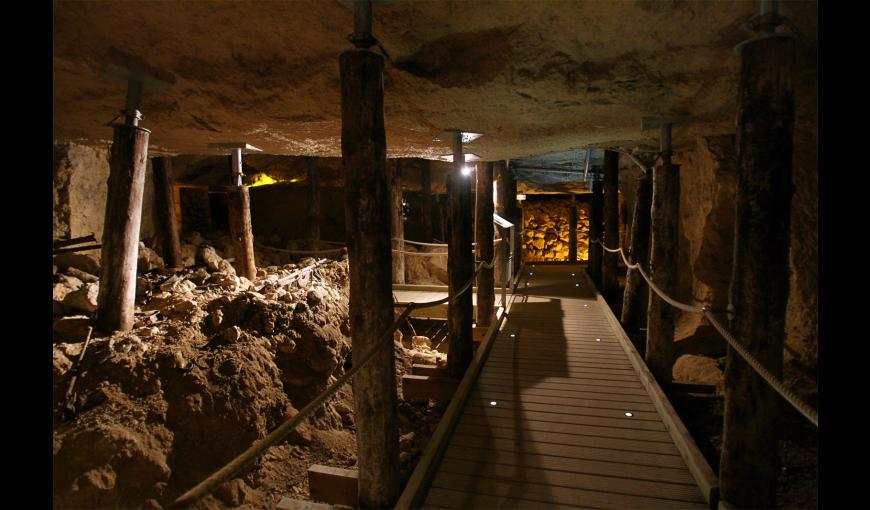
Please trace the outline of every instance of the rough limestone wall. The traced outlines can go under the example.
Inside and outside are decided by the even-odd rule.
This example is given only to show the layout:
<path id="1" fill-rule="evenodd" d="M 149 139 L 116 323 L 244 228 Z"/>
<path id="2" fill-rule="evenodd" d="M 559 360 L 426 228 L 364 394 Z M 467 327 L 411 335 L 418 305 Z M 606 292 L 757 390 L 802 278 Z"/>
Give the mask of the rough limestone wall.
<path id="1" fill-rule="evenodd" d="M 792 275 L 787 310 L 784 370 L 786 379 L 792 383 L 798 393 L 809 402 L 814 404 L 817 398 L 818 340 L 818 123 L 816 73 L 797 73 L 795 102 L 796 114 L 794 131 L 793 180 L 795 191 L 792 197 L 792 213 L 790 221 L 790 270 Z"/>
<path id="2" fill-rule="evenodd" d="M 579 261 L 588 259 L 588 235 L 589 230 L 588 203 L 575 202 L 565 199 L 554 199 L 542 201 L 527 201 L 523 206 L 523 260 L 531 262 L 540 261 L 567 261 L 569 253 L 569 207 L 577 207 L 577 254 Z"/>
<path id="3" fill-rule="evenodd" d="M 707 304 L 720 308 L 727 306 L 733 256 L 734 203 L 736 191 L 736 138 L 733 134 L 713 137 L 698 137 L 694 148 L 678 153 L 675 162 L 681 165 L 680 230 L 678 299 L 701 306 Z M 793 180 L 795 191 L 792 200 L 790 259 L 791 283 L 786 319 L 785 380 L 811 402 L 817 390 L 818 343 L 817 328 L 818 264 L 817 243 L 817 134 L 814 123 L 808 120 L 803 124 L 797 122 L 794 135 Z M 698 315 L 682 313 L 678 318 L 676 330 L 677 354 L 704 354 L 710 356 L 724 356 L 726 343 Z"/>
<path id="4" fill-rule="evenodd" d="M 109 147 L 93 148 L 71 143 L 55 144 L 54 151 L 54 225 L 53 229 L 55 237 L 78 237 L 94 233 L 98 241 L 102 238 L 109 169 Z M 153 176 L 149 159 L 146 177 L 140 238 L 149 238 L 154 235 L 153 218 Z"/>

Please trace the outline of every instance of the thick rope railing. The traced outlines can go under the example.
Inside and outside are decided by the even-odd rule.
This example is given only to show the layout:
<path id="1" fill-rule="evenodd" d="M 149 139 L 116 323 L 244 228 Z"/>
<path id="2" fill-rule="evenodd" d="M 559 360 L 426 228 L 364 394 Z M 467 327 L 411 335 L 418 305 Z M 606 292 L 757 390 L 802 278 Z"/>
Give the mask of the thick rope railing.
<path id="1" fill-rule="evenodd" d="M 447 256 L 448 252 L 419 252 L 407 251 L 394 248 L 393 247 L 392 252 L 406 255 L 417 256 Z M 421 243 L 410 241 L 404 241 L 405 243 L 425 245 L 424 246 L 446 247 L 449 245 L 439 245 L 428 243 Z M 493 243 L 496 244 L 502 241 L 502 238 L 493 239 Z M 400 238 L 392 238 L 393 241 L 402 241 Z M 472 245 L 476 245 L 476 243 L 472 243 Z"/>
<path id="2" fill-rule="evenodd" d="M 396 318 L 391 326 L 363 356 L 358 364 L 356 364 L 289 420 L 278 427 L 262 439 L 255 441 L 249 448 L 204 480 L 173 501 L 169 508 L 187 508 L 215 490 L 218 485 L 234 477 L 256 460 L 269 448 L 281 442 L 307 418 L 330 400 L 339 389 L 343 386 L 375 356 L 379 350 L 392 342 L 394 333 L 415 309 L 427 308 L 454 301 L 471 288 L 480 270 L 486 263 L 480 262 L 468 282 L 452 296 L 428 302 L 393 303 L 395 307 L 405 307 L 402 313 Z M 494 258 L 489 264 L 494 264 Z"/>
<path id="3" fill-rule="evenodd" d="M 253 244 L 259 248 L 273 251 L 281 253 L 295 254 L 304 255 L 316 255 L 330 253 L 340 253 L 346 248 L 338 248 L 322 250 L 299 250 L 285 249 L 263 245 L 258 243 Z"/>
<path id="4" fill-rule="evenodd" d="M 688 312 L 704 316 L 733 349 L 788 403 L 810 421 L 814 425 L 818 428 L 818 415 L 816 411 L 800 400 L 796 394 L 786 387 L 732 336 L 718 320 L 712 315 L 713 311 L 710 307 L 706 306 L 700 308 L 676 301 L 655 285 L 639 263 L 633 264 L 629 262 L 622 248 L 613 249 L 606 247 L 600 239 L 590 241 L 600 245 L 607 252 L 620 254 L 627 268 L 632 269 L 637 269 L 646 282 L 655 293 L 666 302 L 679 309 Z"/>

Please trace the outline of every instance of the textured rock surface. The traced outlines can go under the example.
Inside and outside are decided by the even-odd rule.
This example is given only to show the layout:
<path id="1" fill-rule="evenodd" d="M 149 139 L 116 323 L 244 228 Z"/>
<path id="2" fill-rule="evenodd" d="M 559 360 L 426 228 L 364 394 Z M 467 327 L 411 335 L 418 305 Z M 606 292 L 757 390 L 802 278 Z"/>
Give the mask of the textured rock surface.
<path id="1" fill-rule="evenodd" d="M 528 201 L 523 204 L 523 223 L 522 256 L 524 261 L 567 261 L 569 253 L 570 226 L 569 207 L 577 207 L 577 254 L 578 260 L 588 260 L 589 230 L 589 203 L 572 202 L 566 199 L 544 199 L 540 201 Z"/>
<path id="2" fill-rule="evenodd" d="M 53 200 L 54 204 L 53 229 L 55 238 L 78 237 L 94 233 L 98 243 L 101 240 L 105 215 L 105 207 L 109 169 L 109 151 L 107 141 L 102 140 L 86 145 L 73 142 L 59 143 L 54 146 L 54 161 Z M 153 201 L 153 186 L 152 173 L 149 168 L 146 174 L 146 178 L 140 238 L 151 237 L 154 233 L 152 213 Z"/>
<path id="3" fill-rule="evenodd" d="M 757 10 L 757 1 L 719 2 L 388 2 L 374 7 L 374 33 L 388 56 L 385 71 L 385 106 L 390 155 L 429 156 L 450 152 L 446 144 L 432 144 L 438 130 L 455 126 L 488 134 L 470 145 L 471 151 L 491 160 L 624 140 L 656 140 L 656 133 L 641 133 L 641 115 L 672 115 L 692 118 L 678 129 L 674 139 L 690 141 L 693 134 L 733 133 L 738 59 L 731 49 L 750 35 L 740 27 Z M 340 155 L 340 116 L 337 56 L 350 46 L 344 37 L 352 31 L 352 15 L 345 2 L 305 2 L 194 2 L 181 4 L 145 2 L 60 2 L 54 7 L 55 138 L 59 140 L 89 139 L 93 144 L 110 136 L 104 125 L 124 104 L 125 86 L 99 80 L 100 68 L 110 47 L 130 52 L 175 75 L 176 83 L 162 95 L 146 95 L 142 107 L 154 150 L 200 155 L 208 140 L 245 140 L 272 154 Z M 816 2 L 784 2 L 780 9 L 796 23 L 807 48 L 816 47 Z M 815 54 L 801 54 L 803 66 L 815 66 Z"/>

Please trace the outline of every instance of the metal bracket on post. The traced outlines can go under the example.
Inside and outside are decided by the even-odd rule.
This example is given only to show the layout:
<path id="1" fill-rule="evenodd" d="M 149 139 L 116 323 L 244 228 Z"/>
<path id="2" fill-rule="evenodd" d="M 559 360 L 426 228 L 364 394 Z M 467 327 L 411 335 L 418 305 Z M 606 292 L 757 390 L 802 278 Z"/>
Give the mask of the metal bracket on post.
<path id="1" fill-rule="evenodd" d="M 243 186 L 243 174 L 242 153 L 262 152 L 262 150 L 249 144 L 240 142 L 230 142 L 226 143 L 210 143 L 207 147 L 228 150 L 232 158 L 230 171 L 232 178 L 233 185 L 237 187 Z"/>
<path id="2" fill-rule="evenodd" d="M 642 119 L 642 131 L 646 131 L 654 129 L 660 129 L 660 149 L 663 161 L 666 166 L 671 165 L 672 149 L 672 128 L 674 124 L 678 123 L 681 119 L 661 117 L 646 117 Z"/>
<path id="3" fill-rule="evenodd" d="M 113 82 L 127 85 L 127 91 L 124 110 L 120 112 L 125 118 L 125 123 L 130 126 L 138 126 L 139 121 L 143 118 L 140 109 L 143 93 L 159 93 L 175 83 L 174 74 L 152 67 L 139 57 L 124 52 L 113 47 L 108 52 L 106 64 L 101 75 L 102 79 Z"/>

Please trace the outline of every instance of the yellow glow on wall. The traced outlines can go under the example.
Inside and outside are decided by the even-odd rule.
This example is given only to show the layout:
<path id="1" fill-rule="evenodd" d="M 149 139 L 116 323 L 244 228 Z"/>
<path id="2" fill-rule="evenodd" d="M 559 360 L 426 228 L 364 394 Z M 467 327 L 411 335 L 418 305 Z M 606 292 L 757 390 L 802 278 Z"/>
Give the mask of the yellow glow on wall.
<path id="1" fill-rule="evenodd" d="M 264 173 L 259 173 L 255 174 L 254 173 L 250 186 L 253 187 L 273 184 L 279 182 L 279 181 L 275 179 Z"/>

